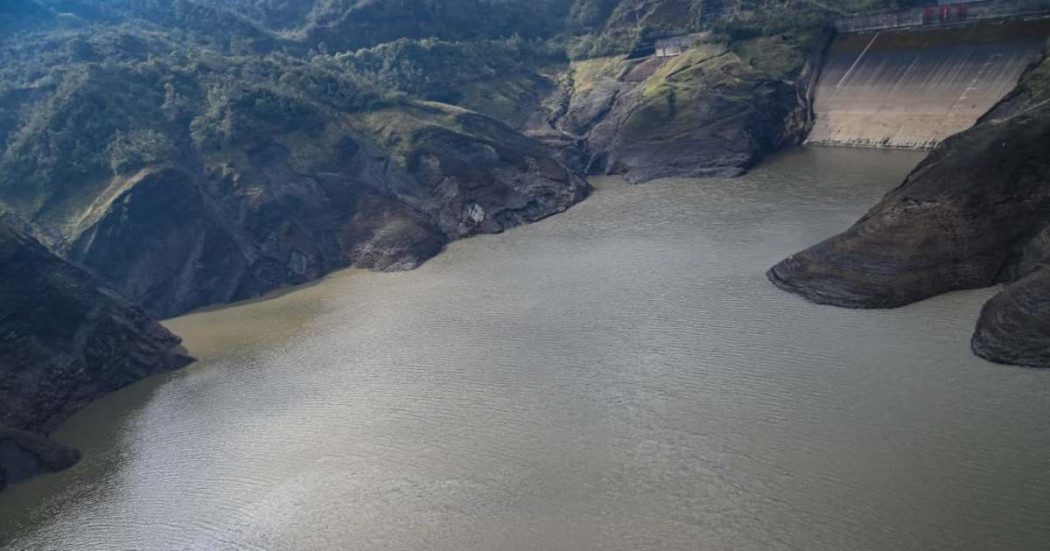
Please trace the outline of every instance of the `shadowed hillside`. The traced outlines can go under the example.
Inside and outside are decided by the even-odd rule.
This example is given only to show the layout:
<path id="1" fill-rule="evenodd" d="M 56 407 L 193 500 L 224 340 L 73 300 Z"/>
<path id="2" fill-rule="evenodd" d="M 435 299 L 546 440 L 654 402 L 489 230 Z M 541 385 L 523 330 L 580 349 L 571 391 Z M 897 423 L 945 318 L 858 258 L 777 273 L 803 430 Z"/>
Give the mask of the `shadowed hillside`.
<path id="1" fill-rule="evenodd" d="M 0 220 L 0 393 L 0 488 L 42 472 L 59 470 L 76 462 L 77 453 L 42 438 L 75 411 L 95 398 L 153 374 L 184 366 L 190 360 L 176 351 L 180 340 L 114 292 L 99 285 L 85 272 L 52 255 L 41 244 L 12 227 L 6 220 Z"/>

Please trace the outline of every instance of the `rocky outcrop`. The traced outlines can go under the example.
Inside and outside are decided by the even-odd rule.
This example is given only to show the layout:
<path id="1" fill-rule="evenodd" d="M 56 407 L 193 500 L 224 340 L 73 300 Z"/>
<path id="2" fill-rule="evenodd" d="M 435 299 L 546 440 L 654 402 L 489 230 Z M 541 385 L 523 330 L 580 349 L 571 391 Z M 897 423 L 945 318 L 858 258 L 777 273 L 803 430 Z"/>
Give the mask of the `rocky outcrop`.
<path id="1" fill-rule="evenodd" d="M 739 48 L 732 47 L 721 38 L 706 35 L 680 56 L 664 58 L 650 57 L 635 59 L 617 57 L 575 62 L 560 98 L 554 101 L 551 116 L 528 130 L 561 152 L 565 161 L 582 160 L 580 168 L 591 174 L 624 174 L 629 181 L 639 183 L 662 177 L 737 176 L 766 155 L 783 146 L 800 142 L 812 124 L 811 95 L 817 64 L 816 58 L 806 61 L 797 44 L 775 46 L 791 51 L 790 60 L 777 67 L 764 67 Z M 822 47 L 808 48 L 819 53 Z"/>
<path id="2" fill-rule="evenodd" d="M 903 185 L 890 193 L 852 228 L 775 266 L 769 274 L 774 283 L 819 302 L 851 307 L 897 307 L 951 290 L 983 287 L 996 284 L 1027 241 L 1047 222 L 1050 209 L 1050 105 L 1008 119 L 986 123 L 946 141 L 916 168 Z"/>
<path id="3" fill-rule="evenodd" d="M 153 374 L 181 367 L 191 360 L 178 351 L 179 339 L 116 293 L 97 284 L 87 273 L 56 257 L 34 239 L 4 224 L 0 224 L 0 481 L 15 482 L 39 472 L 58 470 L 75 462 L 76 453 L 38 437 L 56 428 L 66 417 L 95 398 Z"/>
<path id="4" fill-rule="evenodd" d="M 1034 367 L 1050 367 L 1050 271 L 1043 269 L 1007 286 L 983 307 L 972 342 L 973 351 L 980 356 L 994 362 Z"/>
<path id="5" fill-rule="evenodd" d="M 438 104 L 406 104 L 348 117 L 316 141 L 274 139 L 205 159 L 202 172 L 168 165 L 152 166 L 108 184 L 106 191 L 79 215 L 80 225 L 68 227 L 71 241 L 65 255 L 89 268 L 101 279 L 158 316 L 172 316 L 200 306 L 256 296 L 279 287 L 309 281 L 337 268 L 351 266 L 379 270 L 412 269 L 441 251 L 446 242 L 478 233 L 497 232 L 562 211 L 586 197 L 590 189 L 586 182 L 552 158 L 541 145 L 482 115 Z M 315 158 L 303 161 L 305 146 Z"/>
<path id="6" fill-rule="evenodd" d="M 581 177 L 554 159 L 547 148 L 492 118 L 446 104 L 382 97 L 334 58 L 322 57 L 308 61 L 287 57 L 228 56 L 209 51 L 186 49 L 156 35 L 120 31 L 74 34 L 83 46 L 63 51 L 61 36 L 39 35 L 1 54 L 12 77 L 0 87 L 0 138 L 8 138 L 0 155 L 0 202 L 51 249 L 78 264 L 156 317 L 174 316 L 201 306 L 258 296 L 279 287 L 302 283 L 344 266 L 386 270 L 413 268 L 439 252 L 447 242 L 479 233 L 496 232 L 560 212 L 586 197 L 591 188 Z M 32 75 L 38 65 L 54 68 L 57 85 L 40 85 Z"/>
<path id="7" fill-rule="evenodd" d="M 1010 285 L 984 308 L 974 341 L 974 351 L 987 358 L 1008 363 L 1050 366 L 1046 325 L 1050 310 L 1045 296 L 1050 217 L 1050 64 L 1046 60 L 1026 74 L 1018 88 L 987 114 L 975 127 L 952 137 L 936 148 L 903 182 L 850 229 L 773 267 L 767 275 L 777 286 L 816 302 L 855 308 L 896 307 L 956 289 L 978 288 L 1004 282 Z"/>

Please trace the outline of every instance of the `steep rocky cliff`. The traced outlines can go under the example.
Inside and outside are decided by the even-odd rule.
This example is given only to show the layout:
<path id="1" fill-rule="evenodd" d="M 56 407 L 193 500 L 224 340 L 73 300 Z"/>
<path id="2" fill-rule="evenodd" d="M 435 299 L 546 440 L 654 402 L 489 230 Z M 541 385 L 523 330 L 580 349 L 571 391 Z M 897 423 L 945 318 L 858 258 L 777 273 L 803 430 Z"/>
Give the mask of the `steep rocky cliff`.
<path id="1" fill-rule="evenodd" d="M 178 352 L 179 339 L 114 292 L 97 284 L 88 274 L 53 255 L 36 240 L 0 222 L 0 488 L 41 472 L 52 471 L 71 465 L 76 459 L 76 453 L 41 438 L 77 409 L 97 397 L 155 373 L 181 367 L 191 360 Z"/>
<path id="2" fill-rule="evenodd" d="M 680 56 L 631 58 L 620 56 L 574 62 L 559 95 L 550 102 L 551 113 L 528 130 L 561 152 L 565 159 L 592 174 L 625 174 L 628 180 L 639 183 L 662 177 L 737 176 L 777 148 L 801 142 L 812 123 L 809 98 L 823 41 L 809 36 L 802 40 L 786 35 L 729 43 L 725 37 L 705 33 Z"/>
<path id="3" fill-rule="evenodd" d="M 874 308 L 899 306 L 952 290 L 1007 283 L 1005 290 L 984 307 L 974 340 L 974 350 L 985 358 L 1010 363 L 1050 367 L 1050 335 L 1047 331 L 1050 306 L 1045 297 L 1050 272 L 1044 269 L 1050 259 L 1047 232 L 1050 227 L 1050 61 L 1045 59 L 1026 73 L 1017 89 L 984 116 L 976 126 L 943 142 L 895 189 L 846 232 L 791 257 L 771 269 L 768 276 L 776 285 L 817 302 L 849 307 Z"/>

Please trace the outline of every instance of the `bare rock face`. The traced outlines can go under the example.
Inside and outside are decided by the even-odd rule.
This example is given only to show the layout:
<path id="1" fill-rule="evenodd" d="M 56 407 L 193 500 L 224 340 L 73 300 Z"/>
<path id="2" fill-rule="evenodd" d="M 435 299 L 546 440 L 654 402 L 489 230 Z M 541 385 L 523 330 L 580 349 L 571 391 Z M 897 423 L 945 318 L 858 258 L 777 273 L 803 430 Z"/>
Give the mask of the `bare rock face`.
<path id="1" fill-rule="evenodd" d="M 205 305 L 253 297 L 279 287 L 306 282 L 337 268 L 350 266 L 380 270 L 411 269 L 440 252 L 447 242 L 479 233 L 497 232 L 560 212 L 586 197 L 591 186 L 553 158 L 542 145 L 483 115 L 438 104 L 406 104 L 347 118 L 346 125 L 307 142 L 278 139 L 236 148 L 206 160 L 202 172 L 171 165 L 152 166 L 108 186 L 117 192 L 104 192 L 77 218 L 89 221 L 70 231 L 65 255 L 87 267 L 101 279 L 156 316 L 171 316 Z"/>
<path id="2" fill-rule="evenodd" d="M 1047 331 L 1050 309 L 1045 263 L 1050 257 L 1050 105 L 1046 100 L 1050 95 L 1050 64 L 1045 60 L 1026 74 L 1018 88 L 984 117 L 978 125 L 943 142 L 907 178 L 849 230 L 777 264 L 767 273 L 772 283 L 815 302 L 854 308 L 897 307 L 952 290 L 984 287 L 1005 282 L 1009 286 L 984 307 L 973 342 L 975 352 L 986 358 L 1006 363 L 1050 367 L 1050 335 Z"/>
<path id="3" fill-rule="evenodd" d="M 994 284 L 1027 240 L 1045 224 L 1050 207 L 1050 109 L 1043 108 L 1002 121 L 986 123 L 948 140 L 917 167 L 902 186 L 891 192 L 852 228 L 773 267 L 769 277 L 777 284 L 818 302 L 850 307 L 896 307 L 952 290 L 984 287 Z"/>
<path id="4" fill-rule="evenodd" d="M 530 132 L 560 152 L 565 161 L 590 174 L 622 174 L 634 184 L 664 177 L 738 176 L 765 156 L 783 146 L 800 142 L 812 125 L 811 96 L 818 59 L 805 60 L 809 47 L 776 43 L 773 47 L 791 52 L 783 66 L 765 67 L 757 60 L 713 37 L 704 37 L 678 57 L 629 59 L 616 57 L 576 62 L 570 72 L 570 82 L 549 118 L 540 125 L 534 120 Z M 759 47 L 746 43 L 740 48 Z"/>
<path id="5" fill-rule="evenodd" d="M 972 342 L 973 349 L 976 354 L 994 362 L 1034 367 L 1050 367 L 1050 272 L 1044 269 L 1009 285 L 983 307 Z"/>
<path id="6" fill-rule="evenodd" d="M 416 267 L 456 238 L 499 231 L 562 211 L 586 197 L 591 187 L 540 143 L 487 116 L 442 103 L 417 101 L 382 90 L 334 56 L 231 55 L 227 48 L 184 45 L 182 35 L 128 31 L 101 25 L 80 31 L 27 33 L 5 39 L 0 58 L 7 78 L 0 97 L 0 209 L 8 210 L 50 249 L 81 266 L 154 316 L 168 317 L 206 305 L 253 297 L 283 286 L 304 283 L 342 266 L 389 270 Z M 140 7 L 165 29 L 188 17 L 204 22 L 219 5 L 202 11 Z M 36 73 L 44 68 L 55 71 L 55 83 L 38 87 Z M 248 36 L 231 26 L 232 36 Z"/>
<path id="7" fill-rule="evenodd" d="M 76 462 L 76 453 L 38 437 L 56 428 L 66 417 L 95 398 L 153 374 L 181 367 L 192 360 L 178 352 L 179 339 L 116 293 L 97 284 L 90 275 L 55 256 L 34 239 L 0 223 L 0 481 L 14 482 L 40 472 L 57 470 Z"/>

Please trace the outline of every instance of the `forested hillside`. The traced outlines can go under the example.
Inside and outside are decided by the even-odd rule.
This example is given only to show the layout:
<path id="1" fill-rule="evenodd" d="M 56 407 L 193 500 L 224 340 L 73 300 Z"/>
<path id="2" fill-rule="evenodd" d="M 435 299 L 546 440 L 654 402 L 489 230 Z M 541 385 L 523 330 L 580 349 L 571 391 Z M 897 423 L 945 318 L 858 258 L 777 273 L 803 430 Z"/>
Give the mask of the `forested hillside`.
<path id="1" fill-rule="evenodd" d="M 807 96 L 830 16 L 837 12 L 891 6 L 894 2 L 856 0 L 830 8 L 818 2 L 662 0 L 325 0 L 297 2 L 286 0 L 11 0 L 0 21 L 0 204 L 53 250 L 85 266 L 155 314 L 172 315 L 206 304 L 248 297 L 347 265 L 384 269 L 413 267 L 438 251 L 446 241 L 481 231 L 496 231 L 563 210 L 587 194 L 580 174 L 623 173 L 638 183 L 660 176 L 737 174 L 777 147 L 801 140 L 810 122 Z M 705 31 L 686 56 L 656 59 L 645 53 L 657 36 Z"/>

